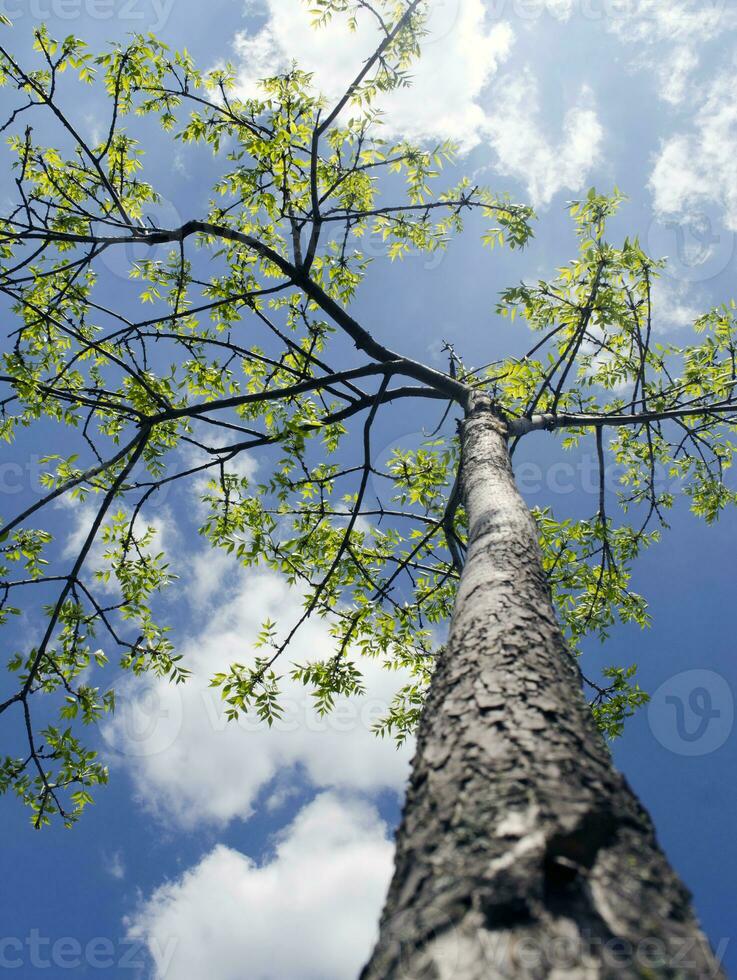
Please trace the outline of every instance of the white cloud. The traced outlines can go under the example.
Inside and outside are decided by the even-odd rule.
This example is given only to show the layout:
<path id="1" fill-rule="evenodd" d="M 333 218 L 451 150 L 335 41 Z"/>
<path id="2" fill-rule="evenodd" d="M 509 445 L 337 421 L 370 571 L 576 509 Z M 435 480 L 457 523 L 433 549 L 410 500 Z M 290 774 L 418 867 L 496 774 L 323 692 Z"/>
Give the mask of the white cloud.
<path id="1" fill-rule="evenodd" d="M 126 867 L 122 855 L 120 851 L 115 851 L 110 855 L 105 857 L 103 866 L 105 870 L 110 876 L 116 880 L 124 880 L 126 873 Z"/>
<path id="2" fill-rule="evenodd" d="M 499 158 L 499 170 L 517 177 L 526 184 L 534 204 L 546 204 L 560 188 L 580 189 L 598 155 L 602 135 L 590 91 L 583 89 L 577 104 L 570 107 L 564 116 L 556 143 L 543 131 L 532 68 L 519 65 L 491 90 L 491 85 L 503 63 L 509 59 L 516 38 L 508 22 L 497 16 L 493 18 L 483 0 L 448 0 L 432 4 L 422 56 L 411 68 L 412 85 L 382 97 L 386 135 L 422 140 L 454 139 L 465 151 L 488 141 Z M 235 42 L 243 94 L 256 94 L 258 79 L 286 67 L 291 59 L 314 73 L 318 87 L 333 97 L 343 92 L 377 41 L 369 16 L 359 19 L 358 30 L 352 35 L 339 17 L 322 30 L 311 29 L 308 6 L 300 0 L 269 0 L 267 24 L 253 36 L 241 31 Z M 554 13 L 561 18 L 571 13 L 569 0 L 547 0 Z"/>
<path id="3" fill-rule="evenodd" d="M 487 26 L 483 0 L 465 0 L 461 3 L 449 1 L 432 5 L 421 59 L 412 66 L 413 85 L 408 89 L 400 89 L 382 98 L 380 105 L 386 112 L 385 124 L 388 133 L 415 139 L 451 138 L 469 148 L 479 142 L 484 113 L 479 101 L 482 90 L 499 65 L 509 54 L 513 40 L 511 28 L 503 21 Z M 241 31 L 235 38 L 235 48 L 239 59 L 241 91 L 245 94 L 256 94 L 259 79 L 283 69 L 294 59 L 300 66 L 314 73 L 317 87 L 331 98 L 341 96 L 377 43 L 377 35 L 371 15 L 359 16 L 356 32 L 350 33 L 344 19 L 338 16 L 324 28 L 313 29 L 309 5 L 299 0 L 268 0 L 269 18 L 265 26 L 253 36 Z"/>
<path id="4" fill-rule="evenodd" d="M 533 205 L 545 205 L 562 188 L 578 189 L 583 185 L 590 170 L 599 158 L 604 134 L 598 119 L 591 90 L 585 86 L 581 89 L 577 104 L 568 109 L 563 120 L 561 137 L 555 142 L 543 129 L 537 81 L 528 70 L 504 76 L 494 87 L 492 103 L 494 108 L 485 125 L 498 159 L 496 168 L 526 182 Z"/>
<path id="5" fill-rule="evenodd" d="M 662 98 L 673 104 L 680 103 L 688 93 L 692 74 L 698 65 L 699 60 L 695 50 L 687 45 L 679 45 L 665 59 L 659 60 L 655 68 L 657 72 L 660 85 L 660 94 Z"/>
<path id="6" fill-rule="evenodd" d="M 679 212 L 688 203 L 705 194 L 707 187 L 700 178 L 697 172 L 699 165 L 698 159 L 692 155 L 692 148 L 698 153 L 698 148 L 693 146 L 694 139 L 684 135 L 677 134 L 669 138 L 664 142 L 656 159 L 650 181 L 650 185 L 655 197 L 655 209 L 661 213 Z"/>
<path id="7" fill-rule="evenodd" d="M 57 501 L 56 506 L 69 512 L 70 517 L 68 531 L 61 552 L 63 558 L 76 558 L 84 545 L 98 512 L 101 497 L 90 494 L 84 502 L 65 494 Z M 176 525 L 167 506 L 160 506 L 155 514 L 153 509 L 139 512 L 134 523 L 135 534 L 140 540 L 150 527 L 153 532 L 151 539 L 140 549 L 142 554 L 152 556 L 165 552 L 170 556 L 177 540 Z M 84 568 L 90 579 L 95 571 L 110 568 L 110 562 L 104 557 L 110 546 L 103 541 L 102 530 L 98 532 L 86 557 Z M 94 580 L 95 591 L 102 593 L 115 593 L 120 586 L 117 577 L 112 573 L 108 581 Z M 115 511 L 110 510 L 102 526 L 109 522 Z"/>
<path id="8" fill-rule="evenodd" d="M 122 690 L 115 718 L 105 730 L 106 741 L 119 753 L 118 762 L 127 766 L 137 790 L 150 808 L 188 828 L 201 823 L 224 824 L 235 818 L 248 819 L 258 796 L 271 787 L 281 794 L 299 774 L 316 788 L 336 787 L 369 792 L 388 788 L 401 792 L 407 776 L 410 746 L 397 750 L 392 741 L 377 738 L 370 729 L 405 679 L 371 660 L 359 661 L 368 691 L 364 698 L 338 699 L 334 712 L 322 719 L 315 712 L 307 689 L 288 678 L 290 662 L 303 662 L 328 657 L 333 649 L 325 620 L 307 621 L 281 663 L 284 717 L 270 728 L 247 715 L 228 724 L 219 692 L 208 685 L 211 676 L 234 662 L 247 663 L 254 657 L 252 642 L 266 617 L 276 621 L 282 628 L 291 626 L 302 612 L 301 596 L 274 573 L 244 573 L 235 563 L 223 561 L 208 553 L 207 558 L 195 559 L 195 568 L 206 567 L 205 586 L 213 601 L 209 608 L 200 604 L 196 617 L 203 627 L 179 647 L 193 675 L 186 684 L 177 686 L 152 678 L 131 678 Z M 189 587 L 194 596 L 199 589 L 196 580 Z"/>
<path id="9" fill-rule="evenodd" d="M 670 0 L 666 3 L 661 0 L 639 0 L 635 2 L 610 4 L 610 15 L 607 19 L 608 26 L 625 40 L 652 43 L 660 41 L 687 42 L 702 42 L 713 38 L 729 28 L 733 21 L 734 13 L 722 0 Z"/>
<path id="10" fill-rule="evenodd" d="M 707 203 L 719 205 L 724 211 L 726 224 L 733 231 L 737 230 L 737 76 L 733 68 L 718 75 L 708 88 L 689 129 L 684 132 L 676 133 L 665 140 L 655 161 L 650 181 L 656 209 L 659 213 L 669 214 L 692 211 Z"/>
<path id="11" fill-rule="evenodd" d="M 189 179 L 190 174 L 184 154 L 178 151 L 174 153 L 172 164 L 172 168 L 174 172 L 185 179 Z"/>
<path id="12" fill-rule="evenodd" d="M 665 101 L 675 104 L 683 102 L 694 91 L 693 74 L 701 63 L 704 46 L 728 31 L 733 30 L 737 21 L 736 11 L 722 0 L 638 0 L 634 3 L 614 4 L 607 20 L 608 28 L 622 41 L 636 48 L 633 66 L 652 70 L 658 81 L 658 93 Z"/>
<path id="13" fill-rule="evenodd" d="M 707 309 L 705 305 L 699 306 L 694 300 L 692 285 L 686 282 L 682 283 L 675 283 L 665 279 L 654 280 L 652 289 L 653 326 L 656 332 L 663 334 L 670 334 L 674 328 L 683 328 L 693 325 L 694 321 Z"/>
<path id="14" fill-rule="evenodd" d="M 85 113 L 84 120 L 90 142 L 94 145 L 98 145 L 103 142 L 106 132 L 106 125 L 104 121 L 93 113 Z"/>
<path id="15" fill-rule="evenodd" d="M 304 808 L 279 839 L 272 858 L 260 865 L 238 851 L 219 845 L 180 878 L 157 889 L 129 920 L 129 938 L 144 941 L 159 960 L 163 951 L 170 953 L 156 970 L 157 980 L 175 976 L 179 980 L 244 980 L 353 980 L 370 951 L 383 898 L 391 875 L 393 846 L 387 838 L 387 829 L 372 806 L 325 792 Z"/>

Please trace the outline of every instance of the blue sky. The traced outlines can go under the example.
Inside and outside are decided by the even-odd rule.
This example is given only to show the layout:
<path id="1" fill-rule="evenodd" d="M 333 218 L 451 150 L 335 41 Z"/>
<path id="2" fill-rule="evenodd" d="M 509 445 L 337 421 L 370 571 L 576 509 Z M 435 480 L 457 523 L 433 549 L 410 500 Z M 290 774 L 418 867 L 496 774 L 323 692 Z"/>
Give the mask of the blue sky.
<path id="1" fill-rule="evenodd" d="M 168 614 L 194 677 L 185 688 L 125 681 L 121 711 L 99 740 L 112 769 L 111 783 L 75 830 L 33 833 L 14 800 L 0 800 L 4 841 L 0 867 L 0 968 L 28 974 L 247 980 L 350 980 L 368 952 L 391 867 L 391 839 L 411 752 L 373 738 L 370 724 L 398 686 L 396 678 L 369 666 L 365 701 L 345 703 L 327 723 L 312 716 L 299 690 L 290 691 L 286 721 L 269 732 L 251 723 L 225 726 L 207 677 L 243 652 L 266 615 L 288 617 L 300 600 L 270 573 L 244 573 L 199 539 L 196 492 L 161 498 L 148 514 L 183 573 L 168 602 Z M 606 191 L 616 184 L 629 195 L 612 234 L 639 234 L 649 252 L 671 258 L 657 291 L 656 328 L 663 336 L 685 344 L 694 315 L 734 295 L 737 220 L 737 9 L 717 0 L 445 0 L 435 6 L 415 85 L 387 106 L 386 129 L 421 139 L 457 138 L 464 150 L 449 184 L 463 172 L 535 205 L 539 214 L 535 239 L 523 253 L 486 253 L 471 230 L 441 258 L 410 256 L 402 263 L 376 262 L 354 305 L 362 322 L 394 347 L 441 365 L 444 339 L 477 364 L 520 345 L 521 333 L 493 314 L 498 290 L 520 279 L 546 275 L 573 256 L 573 239 L 563 204 L 592 184 Z M 618 629 L 606 647 L 587 647 L 587 669 L 638 662 L 642 685 L 656 697 L 630 724 L 613 755 L 651 812 L 668 855 L 694 893 L 698 914 L 729 970 L 737 969 L 735 838 L 737 736 L 732 727 L 737 645 L 734 626 L 737 514 L 708 529 L 679 504 L 663 542 L 637 564 L 634 584 L 649 600 L 655 626 L 647 632 Z M 79 33 L 94 47 L 133 31 L 152 30 L 173 46 L 186 45 L 203 68 L 231 58 L 239 66 L 243 91 L 293 58 L 312 70 L 328 93 L 337 91 L 371 48 L 365 32 L 349 35 L 340 24 L 321 34 L 311 33 L 301 0 L 234 3 L 185 0 L 3 0 L 0 9 L 14 19 L 14 51 L 28 51 L 32 26 L 44 18 L 54 33 Z M 590 475 L 591 445 L 565 457 L 557 440 L 541 433 L 525 440 L 516 465 L 530 504 L 551 504 L 559 515 L 592 513 L 597 508 Z M 199 216 L 219 166 L 205 152 L 186 153 L 152 129 L 145 173 L 163 195 L 162 224 Z M 3 508 L 11 514 L 34 488 L 39 448 L 35 435 L 4 451 L 0 474 Z M 377 439 L 386 446 L 419 440 L 428 418 L 405 408 L 382 422 Z M 104 106 L 91 95 L 76 99 L 74 115 L 89 136 L 104 123 Z M 719 713 L 699 739 L 688 741 L 700 722 L 688 698 L 704 688 Z M 295 660 L 327 647 L 326 629 L 313 624 L 299 637 Z M 58 509 L 51 520 L 72 543 L 86 519 L 82 510 Z M 125 292 L 125 263 L 107 265 L 111 296 Z M 683 727 L 669 698 L 680 698 L 686 709 Z M 244 471 L 258 473 L 259 458 L 243 460 Z M 13 740 L 7 720 L 2 719 L 0 738 Z"/>

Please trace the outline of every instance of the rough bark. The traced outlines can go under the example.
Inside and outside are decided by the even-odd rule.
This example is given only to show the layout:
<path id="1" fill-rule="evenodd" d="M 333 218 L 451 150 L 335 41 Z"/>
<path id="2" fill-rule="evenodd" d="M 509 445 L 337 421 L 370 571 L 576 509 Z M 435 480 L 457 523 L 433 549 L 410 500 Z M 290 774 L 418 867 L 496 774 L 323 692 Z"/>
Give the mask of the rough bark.
<path id="1" fill-rule="evenodd" d="M 458 592 L 448 644 L 435 672 L 423 717 L 397 847 L 395 872 L 382 918 L 378 943 L 360 980 L 492 980 L 496 978 L 580 978 L 713 977 L 724 976 L 691 910 L 689 895 L 658 846 L 650 819 L 617 769 L 584 701 L 579 670 L 562 637 L 543 570 L 534 520 L 515 486 L 504 427 L 484 400 L 478 400 L 463 423 L 463 485 L 469 524 L 469 549 Z"/>

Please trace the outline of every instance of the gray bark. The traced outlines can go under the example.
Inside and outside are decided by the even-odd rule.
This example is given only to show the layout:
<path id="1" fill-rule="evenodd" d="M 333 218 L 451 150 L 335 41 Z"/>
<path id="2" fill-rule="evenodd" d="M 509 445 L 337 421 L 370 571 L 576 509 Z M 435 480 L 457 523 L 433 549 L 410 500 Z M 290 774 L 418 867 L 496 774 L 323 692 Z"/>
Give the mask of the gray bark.
<path id="1" fill-rule="evenodd" d="M 395 871 L 381 922 L 379 940 L 360 980 L 492 980 L 496 978 L 701 978 L 724 976 L 690 908 L 690 897 L 657 844 L 650 819 L 613 762 L 583 696 L 579 670 L 562 637 L 543 570 L 534 520 L 515 486 L 504 427 L 484 399 L 477 400 L 463 424 L 463 486 L 469 525 L 469 547 L 445 652 L 439 660 L 426 703 L 397 846 Z"/>

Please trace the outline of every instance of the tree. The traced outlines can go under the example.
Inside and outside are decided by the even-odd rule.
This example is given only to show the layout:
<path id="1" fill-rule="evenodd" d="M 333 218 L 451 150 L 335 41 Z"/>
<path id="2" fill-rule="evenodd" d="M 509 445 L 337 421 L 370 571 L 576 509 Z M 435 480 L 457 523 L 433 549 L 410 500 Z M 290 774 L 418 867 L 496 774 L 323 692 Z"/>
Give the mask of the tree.
<path id="1" fill-rule="evenodd" d="M 176 578 L 146 521 L 146 506 L 164 489 L 207 474 L 205 537 L 244 564 L 275 568 L 304 593 L 304 613 L 296 624 L 263 624 L 259 657 L 212 678 L 233 717 L 250 710 L 269 723 L 279 716 L 279 670 L 290 670 L 327 713 L 338 695 L 362 691 L 362 655 L 409 675 L 378 731 L 404 740 L 419 725 L 417 751 L 379 943 L 363 977 L 584 976 L 712 976 L 720 971 L 691 911 L 686 891 L 658 848 L 648 816 L 613 766 L 603 735 L 619 735 L 626 717 L 646 699 L 629 668 L 611 668 L 587 706 L 575 653 L 585 635 L 605 636 L 615 620 L 647 624 L 646 603 L 629 588 L 631 562 L 658 537 L 673 499 L 657 482 L 660 467 L 679 479 L 696 512 L 711 522 L 735 496 L 724 483 L 737 417 L 734 305 L 712 310 L 697 321 L 698 342 L 684 349 L 652 340 L 651 290 L 663 263 L 646 255 L 636 240 L 608 241 L 606 223 L 623 199 L 594 192 L 570 206 L 580 253 L 551 280 L 504 291 L 498 313 L 521 318 L 536 336 L 528 352 L 478 368 L 450 349 L 447 373 L 401 354 L 347 311 L 370 263 L 361 239 L 382 240 L 389 257 L 444 248 L 467 220 L 484 223 L 483 243 L 521 248 L 532 234 L 532 210 L 468 182 L 434 193 L 450 144 L 431 149 L 382 138 L 377 104 L 384 93 L 405 85 L 422 36 L 423 5 L 318 0 L 317 21 L 339 14 L 374 18 L 380 42 L 343 96 L 329 104 L 297 67 L 263 82 L 263 98 L 238 98 L 231 67 L 200 74 L 189 57 L 147 35 L 94 57 L 77 37 L 56 41 L 41 27 L 34 36 L 39 65 L 29 69 L 2 46 L 2 81 L 18 98 L 5 126 L 15 158 L 16 201 L 1 223 L 2 289 L 16 320 L 3 361 L 2 437 L 9 443 L 28 427 L 47 448 L 44 494 L 2 526 L 2 617 L 44 614 L 40 638 L 10 658 L 11 684 L 0 713 L 15 714 L 26 748 L 2 763 L 0 785 L 30 805 L 34 826 L 75 821 L 108 773 L 77 733 L 115 707 L 105 650 L 116 649 L 122 669 L 186 681 L 187 671 L 156 611 L 157 595 Z M 531 515 L 515 486 L 510 457 L 531 431 L 562 432 L 566 448 L 593 438 L 600 472 L 599 510 L 588 520 L 558 520 L 548 509 Z M 150 217 L 158 193 L 143 177 L 143 150 L 131 130 L 149 117 L 184 144 L 206 144 L 227 163 L 208 210 L 176 227 L 159 227 Z M 372 435 L 378 414 L 406 399 L 426 399 L 444 414 L 426 444 L 377 459 Z M 103 85 L 110 104 L 110 127 L 94 146 L 79 134 L 68 88 Z M 87 503 L 93 517 L 72 559 L 53 541 L 45 515 L 62 497 Z M 284 666 L 290 641 L 310 615 L 329 619 L 336 648 L 324 661 Z M 106 300 L 100 257 L 128 247 L 170 246 L 164 257 L 130 261 L 131 292 Z M 617 524 L 605 509 L 604 462 L 609 453 L 623 466 L 625 523 Z M 236 473 L 232 461 L 257 450 L 271 471 L 259 484 Z M 448 643 L 438 648 L 436 631 L 454 611 Z M 52 450 L 74 437 L 80 450 L 67 456 Z M 374 503 L 368 489 L 372 478 L 384 488 Z"/>

